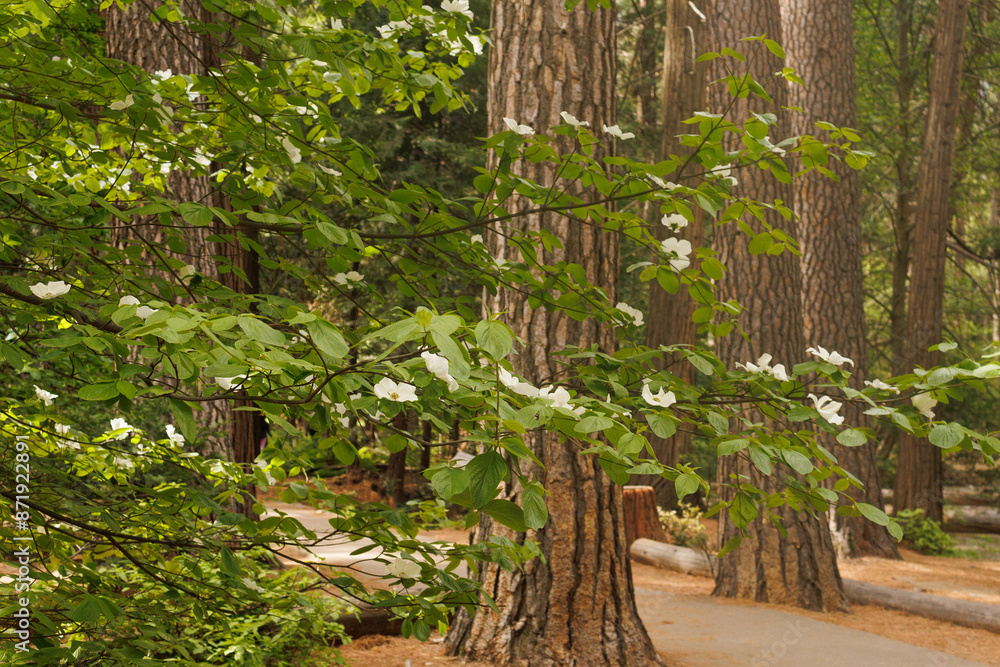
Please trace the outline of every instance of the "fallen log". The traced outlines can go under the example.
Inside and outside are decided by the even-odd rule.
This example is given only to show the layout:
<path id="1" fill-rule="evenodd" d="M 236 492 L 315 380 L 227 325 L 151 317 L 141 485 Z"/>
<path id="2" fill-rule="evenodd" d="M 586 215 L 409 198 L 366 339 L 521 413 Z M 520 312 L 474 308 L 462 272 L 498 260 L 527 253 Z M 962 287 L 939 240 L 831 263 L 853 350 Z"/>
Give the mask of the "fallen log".
<path id="1" fill-rule="evenodd" d="M 954 533 L 975 533 L 1000 534 L 1000 515 L 992 513 L 964 513 L 946 517 L 942 527 L 945 532 Z"/>
<path id="2" fill-rule="evenodd" d="M 845 579 L 843 579 L 845 593 L 852 604 L 877 605 L 921 616 L 1000 633 L 1000 605 L 961 600 Z M 713 576 L 712 557 L 700 551 L 640 538 L 633 543 L 630 550 L 633 559 L 639 562 L 692 575 Z"/>
<path id="3" fill-rule="evenodd" d="M 845 594 L 852 603 L 882 606 L 929 618 L 945 621 L 969 627 L 985 629 L 1000 634 L 1000 605 L 961 600 L 912 591 L 904 590 L 851 580 L 843 579 Z"/>
<path id="4" fill-rule="evenodd" d="M 631 557 L 639 562 L 684 573 L 711 577 L 714 576 L 712 566 L 712 557 L 706 553 L 692 549 L 641 538 L 633 542 L 630 549 Z"/>

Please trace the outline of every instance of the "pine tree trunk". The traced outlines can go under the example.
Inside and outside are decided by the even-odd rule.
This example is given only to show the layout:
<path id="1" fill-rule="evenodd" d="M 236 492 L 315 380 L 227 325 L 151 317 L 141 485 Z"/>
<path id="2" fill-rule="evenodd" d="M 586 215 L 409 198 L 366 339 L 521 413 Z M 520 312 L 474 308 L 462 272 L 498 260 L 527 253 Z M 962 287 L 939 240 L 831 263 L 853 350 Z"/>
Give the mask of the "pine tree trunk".
<path id="1" fill-rule="evenodd" d="M 655 123 L 655 118 L 656 56 L 657 51 L 656 44 L 660 12 L 656 11 L 657 5 L 654 0 L 637 0 L 635 7 L 639 18 L 642 22 L 642 27 L 636 40 L 632 66 L 636 101 L 636 121 L 641 124 Z"/>
<path id="2" fill-rule="evenodd" d="M 694 62 L 700 50 L 704 23 L 687 0 L 665 0 L 664 52 L 661 101 L 663 121 L 660 153 L 655 161 L 662 161 L 670 155 L 688 156 L 692 149 L 682 145 L 676 136 L 687 132 L 681 122 L 704 108 L 706 64 Z M 668 293 L 655 280 L 650 283 L 649 305 L 646 329 L 646 345 L 654 349 L 662 345 L 681 344 L 693 345 L 696 341 L 696 326 L 691 318 L 696 305 L 683 287 L 675 294 Z M 649 433 L 649 441 L 659 461 L 668 466 L 676 466 L 682 454 L 690 449 L 693 433 L 687 429 L 680 429 L 674 436 L 664 439 Z M 672 236 L 688 240 L 695 249 L 704 245 L 704 230 L 700 211 L 689 225 L 676 233 L 659 223 L 661 215 L 657 207 L 649 223 L 659 241 Z M 666 509 L 673 509 L 678 505 L 674 483 L 659 476 L 634 476 L 634 484 L 648 484 L 655 489 L 658 504 Z M 683 358 L 675 355 L 665 361 L 672 373 L 688 383 L 695 381 L 695 368 Z M 690 165 L 686 169 L 672 176 L 670 180 L 694 187 L 695 183 L 685 183 L 697 169 Z"/>
<path id="3" fill-rule="evenodd" d="M 446 641 L 451 652 L 498 666 L 646 665 L 661 664 L 636 610 L 624 529 L 621 488 L 609 481 L 595 458 L 578 454 L 580 443 L 562 440 L 555 434 L 535 431 L 525 440 L 546 467 L 533 469 L 548 491 L 549 522 L 540 530 L 517 534 L 483 516 L 475 538 L 481 542 L 493 534 L 519 541 L 535 539 L 545 557 L 526 563 L 522 571 L 506 572 L 491 563 L 481 565 L 479 580 L 501 609 L 498 615 L 483 607 L 473 616 L 463 610 L 454 621 Z M 492 40 L 488 81 L 489 130 L 495 132 L 506 129 L 501 119 L 508 116 L 542 131 L 559 122 L 563 110 L 590 123 L 600 137 L 602 124 L 615 125 L 615 10 L 589 10 L 584 3 L 567 13 L 562 0 L 527 0 L 492 4 Z M 614 333 L 591 319 L 581 322 L 542 308 L 532 308 L 522 293 L 503 290 L 495 297 L 484 295 L 484 310 L 500 314 L 526 344 L 511 357 L 515 372 L 534 384 L 559 382 L 561 374 L 550 353 L 567 345 L 597 345 L 607 353 L 614 349 Z M 513 218 L 504 232 L 546 229 L 562 240 L 565 247 L 549 250 L 538 247 L 539 263 L 573 262 L 583 266 L 589 282 L 604 289 L 614 304 L 618 271 L 618 237 L 557 214 L 531 214 Z M 521 174 L 545 184 L 556 176 L 551 165 L 524 162 L 515 166 Z M 497 230 L 488 230 L 487 241 L 495 258 L 514 259 L 517 252 Z M 500 496 L 518 502 L 521 489 L 511 483 Z M 513 201 L 508 208 L 513 214 L 529 203 Z M 571 144 L 557 137 L 556 144 L 565 151 Z M 599 146 L 594 158 L 600 162 L 604 152 Z"/>
<path id="4" fill-rule="evenodd" d="M 830 160 L 827 167 L 839 178 L 839 182 L 814 171 L 793 181 L 794 201 L 801 246 L 803 325 L 805 342 L 839 352 L 854 361 L 851 386 L 863 390 L 867 372 L 867 358 L 862 275 L 862 233 L 860 217 L 860 186 L 857 172 L 841 161 Z M 789 114 L 792 135 L 829 135 L 815 126 L 816 121 L 827 121 L 839 127 L 856 127 L 852 0 L 781 0 L 782 26 L 787 63 L 807 84 L 789 86 L 789 103 L 805 112 Z M 830 512 L 831 529 L 838 547 L 847 555 L 898 558 L 898 552 L 886 529 L 862 517 L 846 517 Z M 820 435 L 819 442 L 836 456 L 842 466 L 860 479 L 865 490 L 854 490 L 856 499 L 883 508 L 876 458 L 877 443 L 870 442 L 861 447 L 842 447 L 830 434 Z M 848 404 L 843 413 L 849 424 L 864 424 L 868 421 L 862 410 Z"/>
<path id="5" fill-rule="evenodd" d="M 795 512 L 787 504 L 775 509 L 789 535 L 783 540 L 775 527 L 760 516 L 747 527 L 748 539 L 721 561 L 716 581 L 715 595 L 797 605 L 815 609 L 838 609 L 847 607 L 828 524 L 804 512 Z M 805 352 L 801 306 L 801 270 L 798 258 L 789 251 L 777 256 L 749 254 L 748 241 L 733 223 L 716 228 L 716 246 L 728 272 L 719 285 L 720 300 L 737 299 L 744 309 L 739 320 L 750 341 L 733 334 L 717 342 L 719 357 L 731 369 L 736 362 L 754 361 L 764 352 L 774 355 L 774 362 L 791 366 L 803 359 Z M 740 37 L 765 33 L 780 43 L 781 30 L 778 0 L 715 0 L 706 3 L 707 50 L 719 52 L 723 47 L 740 47 Z M 785 64 L 762 47 L 749 62 L 750 72 L 772 97 L 772 105 L 754 96 L 737 101 L 729 111 L 731 121 L 741 124 L 751 111 L 776 113 L 780 119 L 775 138 L 788 136 L 788 124 L 781 109 L 788 103 L 784 81 L 773 76 Z M 739 179 L 738 194 L 755 200 L 792 202 L 792 186 L 780 183 L 768 173 L 752 167 L 734 172 Z M 727 485 L 732 474 L 744 475 L 752 485 L 771 493 L 779 490 L 782 469 L 767 477 L 735 455 L 720 458 L 718 476 L 722 498 L 731 500 L 735 491 Z M 709 110 L 721 113 L 734 102 L 724 85 L 714 84 L 707 89 Z M 724 543 L 739 532 L 725 511 L 720 516 L 720 543 Z M 796 237 L 795 224 L 771 213 L 768 223 Z M 722 58 L 710 62 L 709 81 L 725 76 Z M 728 150 L 737 150 L 741 145 L 730 136 Z M 758 422 L 763 417 L 750 411 L 749 418 Z"/>
<path id="6" fill-rule="evenodd" d="M 148 72 L 171 69 L 175 74 L 204 74 L 207 64 L 215 58 L 209 42 L 190 32 L 179 24 L 153 23 L 147 6 L 139 1 L 122 10 L 113 4 L 106 13 L 105 36 L 107 57 L 134 65 Z M 213 259 L 214 245 L 207 239 L 214 233 L 210 227 L 190 227 L 178 217 L 173 228 L 162 226 L 156 216 L 137 216 L 127 223 L 117 223 L 111 232 L 116 244 L 122 247 L 135 243 L 158 246 L 163 255 L 194 266 L 197 273 L 210 279 L 219 279 Z M 195 416 L 205 434 L 206 453 L 228 459 L 231 455 L 227 433 L 232 412 L 228 401 L 202 403 Z M 213 188 L 209 176 L 194 176 L 186 172 L 173 171 L 168 175 L 166 196 L 178 202 L 197 202 L 218 207 L 222 199 Z M 179 285 L 180 281 L 150 250 L 142 255 L 147 275 L 161 275 L 167 282 Z M 179 235 L 185 247 L 185 252 L 174 252 L 163 245 L 170 235 Z M 200 15 L 201 6 L 184 2 L 183 8 L 185 15 Z M 161 294 L 163 298 L 172 300 L 175 295 Z"/>
<path id="7" fill-rule="evenodd" d="M 911 213 L 914 184 L 911 144 L 910 119 L 914 78 L 910 45 L 913 19 L 911 0 L 900 0 L 896 5 L 897 37 L 897 63 L 898 79 L 896 85 L 899 121 L 897 126 L 900 148 L 895 160 L 895 168 L 898 184 L 893 222 L 895 239 L 892 279 L 892 292 L 890 314 L 891 373 L 895 376 L 907 374 L 904 352 L 906 333 L 906 306 L 910 259 Z"/>
<path id="8" fill-rule="evenodd" d="M 904 353 L 908 369 L 919 367 L 928 368 L 941 362 L 941 353 L 928 351 L 928 347 L 941 341 L 947 231 L 950 219 L 949 206 L 953 156 L 960 101 L 959 91 L 962 69 L 968 0 L 942 0 L 936 19 L 933 58 L 930 78 L 927 119 L 918 180 L 913 245 L 913 266 L 908 303 L 908 327 Z M 941 451 L 924 439 L 901 433 L 898 450 L 898 469 L 894 495 L 894 509 L 923 509 L 927 518 L 942 521 L 942 466 Z"/>

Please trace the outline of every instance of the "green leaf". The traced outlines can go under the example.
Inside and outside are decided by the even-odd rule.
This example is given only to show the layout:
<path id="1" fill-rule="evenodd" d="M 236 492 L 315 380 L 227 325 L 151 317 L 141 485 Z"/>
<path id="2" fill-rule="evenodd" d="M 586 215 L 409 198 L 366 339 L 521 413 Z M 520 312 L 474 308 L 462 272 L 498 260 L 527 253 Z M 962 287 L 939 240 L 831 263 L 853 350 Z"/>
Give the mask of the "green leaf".
<path id="1" fill-rule="evenodd" d="M 769 39 L 763 39 L 765 45 L 771 53 L 780 59 L 785 59 L 785 53 L 782 47 L 778 43 L 773 40 Z"/>
<path id="2" fill-rule="evenodd" d="M 500 360 L 504 358 L 512 351 L 512 339 L 508 328 L 500 322 L 483 320 L 475 328 L 475 335 L 479 346 L 491 355 L 494 360 Z"/>
<path id="3" fill-rule="evenodd" d="M 895 539 L 898 542 L 903 539 L 904 532 L 901 526 L 895 521 L 890 521 L 887 526 L 887 529 L 891 537 Z"/>
<path id="4" fill-rule="evenodd" d="M 749 252 L 753 255 L 759 255 L 767 252 L 774 244 L 774 240 L 770 233 L 766 232 L 763 232 L 756 235 L 750 242 L 748 248 Z"/>
<path id="5" fill-rule="evenodd" d="M 317 319 L 308 323 L 306 327 L 313 342 L 321 352 L 335 359 L 340 359 L 346 356 L 349 351 L 349 347 L 340 332 L 332 325 L 322 320 Z"/>
<path id="6" fill-rule="evenodd" d="M 961 443 L 965 438 L 965 434 L 961 426 L 954 423 L 943 425 L 937 425 L 932 428 L 928 436 L 929 441 L 934 445 L 943 449 L 951 448 Z"/>
<path id="7" fill-rule="evenodd" d="M 522 503 L 524 515 L 524 523 L 530 529 L 541 529 L 547 523 L 548 517 L 548 511 L 543 497 L 534 484 L 526 486 L 522 495 Z"/>
<path id="8" fill-rule="evenodd" d="M 230 576 L 234 578 L 240 577 L 241 571 L 239 564 L 232 552 L 228 547 L 223 546 L 220 551 L 221 559 L 221 566 L 223 571 Z"/>
<path id="9" fill-rule="evenodd" d="M 853 428 L 842 430 L 837 436 L 837 441 L 842 445 L 846 447 L 857 447 L 863 445 L 867 442 L 867 435 L 859 429 Z"/>
<path id="10" fill-rule="evenodd" d="M 182 435 L 189 441 L 194 441 L 197 434 L 197 430 L 191 406 L 185 402 L 175 399 L 170 399 L 170 409 L 176 421 Z"/>
<path id="11" fill-rule="evenodd" d="M 756 505 L 750 497 L 743 493 L 738 493 L 733 500 L 730 506 L 729 511 L 730 517 L 736 526 L 741 529 L 745 529 L 758 515 L 758 510 Z"/>
<path id="12" fill-rule="evenodd" d="M 687 360 L 701 373 L 707 376 L 712 376 L 714 372 L 711 362 L 697 354 L 691 354 L 687 355 Z"/>
<path id="13" fill-rule="evenodd" d="M 690 473 L 684 473 L 676 477 L 674 481 L 676 494 L 679 501 L 688 495 L 696 492 L 700 485 L 700 480 L 697 475 Z"/>
<path id="14" fill-rule="evenodd" d="M 720 551 L 719 551 L 717 556 L 720 558 L 736 549 L 740 544 L 742 540 L 742 535 L 736 535 L 728 539 Z"/>
<path id="15" fill-rule="evenodd" d="M 514 503 L 510 501 L 501 499 L 494 499 L 485 504 L 482 508 L 482 511 L 502 524 L 518 532 L 525 532 L 528 528 L 525 522 L 523 510 Z"/>
<path id="16" fill-rule="evenodd" d="M 710 411 L 706 413 L 707 419 L 715 431 L 720 434 L 726 434 L 728 431 L 728 419 L 722 415 Z"/>
<path id="17" fill-rule="evenodd" d="M 479 508 L 483 506 L 496 495 L 500 482 L 507 477 L 509 471 L 506 463 L 501 455 L 494 451 L 489 451 L 475 457 L 464 467 L 470 478 L 470 488 L 474 507 Z"/>
<path id="18" fill-rule="evenodd" d="M 646 413 L 646 420 L 652 431 L 660 438 L 668 438 L 674 435 L 676 431 L 676 425 L 672 419 L 667 415 L 662 413 Z"/>
<path id="19" fill-rule="evenodd" d="M 84 386 L 77 392 L 80 399 L 93 401 L 106 400 L 115 398 L 120 394 L 119 389 L 116 382 Z"/>
<path id="20" fill-rule="evenodd" d="M 434 474 L 431 479 L 431 483 L 436 493 L 446 500 L 466 490 L 470 485 L 470 477 L 467 471 L 461 468 L 445 468 Z"/>
<path id="21" fill-rule="evenodd" d="M 71 611 L 66 615 L 74 621 L 81 623 L 94 623 L 101 619 L 101 607 L 99 598 L 88 595 Z"/>
<path id="22" fill-rule="evenodd" d="M 805 475 L 812 471 L 814 467 L 812 463 L 808 457 L 794 450 L 782 450 L 781 456 L 785 463 L 799 474 Z"/>
<path id="23" fill-rule="evenodd" d="M 717 447 L 717 452 L 718 456 L 730 455 L 745 449 L 750 444 L 748 439 L 738 438 L 720 442 Z"/>
<path id="24" fill-rule="evenodd" d="M 629 432 L 622 435 L 617 444 L 618 449 L 623 455 L 630 456 L 634 456 L 640 453 L 648 444 L 646 439 L 640 435 Z"/>
<path id="25" fill-rule="evenodd" d="M 238 324 L 247 336 L 256 341 L 271 346 L 284 346 L 287 341 L 285 335 L 271 327 L 257 318 L 245 315 L 238 316 Z"/>
<path id="26" fill-rule="evenodd" d="M 614 426 L 614 422 L 610 419 L 600 415 L 583 418 L 577 425 L 574 430 L 578 433 L 587 434 L 602 431 Z"/>
<path id="27" fill-rule="evenodd" d="M 752 462 L 759 471 L 766 476 L 770 476 L 773 469 L 771 460 L 763 450 L 756 446 L 751 445 L 748 450 Z"/>
<path id="28" fill-rule="evenodd" d="M 856 506 L 863 516 L 877 525 L 886 526 L 889 524 L 889 518 L 885 512 L 870 504 L 858 502 Z"/>

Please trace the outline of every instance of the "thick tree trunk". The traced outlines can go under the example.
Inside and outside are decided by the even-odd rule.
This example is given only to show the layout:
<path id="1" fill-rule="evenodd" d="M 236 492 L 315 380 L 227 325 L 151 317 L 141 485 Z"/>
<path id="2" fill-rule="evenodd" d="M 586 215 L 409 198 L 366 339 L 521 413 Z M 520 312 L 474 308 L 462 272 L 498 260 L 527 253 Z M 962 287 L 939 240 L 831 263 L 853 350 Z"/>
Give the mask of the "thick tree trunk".
<path id="1" fill-rule="evenodd" d="M 721 561 L 714 594 L 729 597 L 741 597 L 818 609 L 839 609 L 847 606 L 827 523 L 804 512 L 796 512 L 786 504 L 775 510 L 788 534 L 784 540 L 773 525 L 759 517 L 748 526 L 749 539 Z M 749 336 L 749 342 L 734 334 L 717 342 L 719 356 L 726 365 L 755 360 L 764 352 L 772 354 L 775 362 L 791 366 L 803 359 L 806 346 L 803 337 L 801 303 L 801 270 L 798 258 L 789 251 L 777 256 L 749 254 L 748 241 L 734 224 L 729 224 L 716 229 L 716 245 L 728 274 L 719 284 L 720 300 L 737 299 L 743 308 L 740 323 Z M 740 46 L 740 37 L 765 33 L 772 39 L 782 41 L 778 0 L 715 0 L 706 3 L 708 51 Z M 788 102 L 784 81 L 773 76 L 785 64 L 762 47 L 749 62 L 751 75 L 770 93 L 772 105 L 755 96 L 734 101 L 724 86 L 718 84 L 708 87 L 708 109 L 720 113 L 728 109 L 731 120 L 743 123 L 751 111 L 776 113 L 779 118 L 776 140 L 789 134 L 783 108 Z M 791 186 L 777 182 L 769 173 L 752 167 L 733 173 L 739 178 L 738 193 L 755 200 L 792 202 Z M 721 458 L 718 471 L 722 498 L 731 500 L 735 491 L 728 486 L 732 474 L 744 475 L 749 483 L 770 493 L 781 489 L 778 473 L 767 477 L 735 455 Z M 739 532 L 725 511 L 720 516 L 720 543 L 724 543 Z M 795 237 L 795 224 L 773 213 L 767 221 Z M 709 80 L 727 76 L 722 63 L 736 61 L 717 59 L 711 62 Z M 728 149 L 737 150 L 741 144 L 730 136 Z M 751 419 L 760 421 L 761 416 L 750 414 Z"/>
<path id="2" fill-rule="evenodd" d="M 947 229 L 949 225 L 949 205 L 953 155 L 960 100 L 959 91 L 962 69 L 968 0 L 944 0 L 939 7 L 936 22 L 926 127 L 917 186 L 917 200 L 913 238 L 913 267 L 908 304 L 908 327 L 904 353 L 908 370 L 917 367 L 930 368 L 940 362 L 941 353 L 928 351 L 928 347 L 941 341 Z M 927 517 L 937 521 L 942 521 L 942 466 L 941 451 L 924 439 L 901 432 L 898 449 L 898 469 L 894 495 L 895 509 L 923 509 Z"/>
<path id="3" fill-rule="evenodd" d="M 212 44 L 177 24 L 167 24 L 151 21 L 149 6 L 137 1 L 123 10 L 113 4 L 106 13 L 105 36 L 107 57 L 134 65 L 148 72 L 171 69 L 175 74 L 204 74 L 208 63 L 215 59 Z M 123 247 L 133 243 L 159 246 L 162 255 L 194 266 L 197 273 L 211 279 L 219 278 L 213 259 L 214 244 L 207 240 L 214 233 L 211 227 L 189 227 L 179 217 L 172 228 L 161 225 L 156 216 L 140 216 L 125 224 L 118 224 L 112 231 L 115 242 Z M 227 401 L 203 403 L 195 416 L 206 435 L 206 453 L 226 458 L 231 456 L 227 433 L 232 411 Z M 209 177 L 174 171 L 168 175 L 166 196 L 178 202 L 197 202 L 218 207 L 222 199 L 213 188 Z M 149 272 L 163 276 L 167 282 L 179 286 L 175 294 L 160 294 L 165 299 L 183 298 L 187 295 L 180 286 L 180 281 L 150 250 L 142 255 Z M 170 236 L 179 236 L 186 250 L 176 253 L 164 244 Z M 201 6 L 184 2 L 184 14 L 198 16 L 201 11 Z"/>
<path id="4" fill-rule="evenodd" d="M 637 0 L 636 11 L 643 24 L 636 41 L 632 65 L 636 103 L 636 121 L 641 124 L 655 122 L 656 54 L 657 29 L 660 13 L 654 0 Z"/>
<path id="5" fill-rule="evenodd" d="M 794 201 L 801 246 L 803 329 L 806 342 L 840 352 L 854 361 L 851 386 L 863 390 L 867 372 L 867 358 L 862 277 L 862 233 L 860 217 L 860 186 L 857 172 L 841 161 L 831 160 L 826 166 L 839 178 L 839 182 L 814 171 L 793 181 Z M 781 0 L 782 26 L 787 63 L 807 84 L 789 86 L 789 103 L 805 111 L 789 115 L 792 135 L 829 135 L 815 126 L 816 121 L 828 121 L 839 127 L 856 127 L 852 0 Z M 886 529 L 862 517 L 846 517 L 830 512 L 831 528 L 838 548 L 850 556 L 900 557 Z M 833 436 L 824 434 L 819 439 L 822 445 L 834 453 L 842 466 L 860 479 L 865 490 L 856 492 L 856 499 L 882 508 L 881 489 L 878 477 L 875 442 L 851 448 L 841 446 Z M 864 424 L 867 420 L 860 409 L 846 405 L 844 415 L 851 424 Z"/>
<path id="6" fill-rule="evenodd" d="M 898 78 L 896 87 L 899 119 L 897 130 L 900 146 L 894 163 L 897 177 L 896 203 L 893 220 L 895 241 L 892 278 L 892 292 L 890 314 L 891 373 L 895 376 L 907 373 L 905 358 L 907 284 L 909 276 L 912 201 L 914 188 L 911 128 L 911 107 L 914 77 L 910 44 L 913 21 L 913 8 L 910 0 L 900 0 L 896 5 L 897 39 L 897 66 Z"/>
<path id="7" fill-rule="evenodd" d="M 542 529 L 519 535 L 483 516 L 476 537 L 478 541 L 500 534 L 517 542 L 534 538 L 545 557 L 527 563 L 521 571 L 507 572 L 492 564 L 482 564 L 478 579 L 500 608 L 499 616 L 484 607 L 473 616 L 464 610 L 454 621 L 446 642 L 451 652 L 494 665 L 568 666 L 577 665 L 648 665 L 661 663 L 638 616 L 632 591 L 631 571 L 624 531 L 621 488 L 609 481 L 595 458 L 578 454 L 581 444 L 536 430 L 525 440 L 545 466 L 531 470 L 548 490 L 549 521 Z M 489 131 L 503 131 L 502 117 L 509 117 L 542 131 L 559 122 L 562 110 L 590 123 L 600 137 L 602 124 L 615 125 L 615 10 L 589 10 L 583 3 L 568 13 L 562 0 L 529 0 L 494 3 L 488 89 Z M 580 322 L 544 308 L 532 308 L 523 293 L 503 290 L 495 297 L 484 295 L 484 309 L 489 313 L 504 313 L 505 320 L 526 344 L 511 357 L 515 372 L 531 383 L 558 383 L 561 374 L 550 353 L 567 345 L 596 345 L 608 352 L 614 349 L 614 333 L 591 319 Z M 569 218 L 549 213 L 514 217 L 504 230 L 490 230 L 487 240 L 494 257 L 514 260 L 518 251 L 507 243 L 508 234 L 546 229 L 563 241 L 563 248 L 537 248 L 540 263 L 573 262 L 583 266 L 589 282 L 604 289 L 615 304 L 618 269 L 618 237 Z M 515 166 L 522 175 L 547 184 L 556 177 L 551 165 L 523 162 Z M 522 490 L 516 483 L 506 486 L 500 497 L 518 501 Z M 512 202 L 508 208 L 513 214 L 529 202 Z M 555 144 L 565 151 L 571 144 L 557 137 Z M 605 151 L 598 146 L 595 159 L 600 161 Z"/>
<path id="8" fill-rule="evenodd" d="M 682 145 L 676 136 L 686 132 L 683 121 L 704 108 L 706 64 L 694 62 L 699 53 L 703 30 L 703 20 L 687 0 L 665 0 L 665 24 L 661 103 L 663 120 L 660 152 L 655 161 L 662 161 L 671 155 L 688 156 L 691 149 Z M 663 345 L 696 343 L 696 326 L 691 318 L 696 305 L 683 287 L 675 294 L 668 293 L 655 280 L 650 283 L 649 308 L 646 329 L 646 345 L 653 348 Z M 676 467 L 681 455 L 690 448 L 693 435 L 688 429 L 680 429 L 674 436 L 666 439 L 650 434 L 649 441 L 659 461 L 667 466 Z M 650 225 L 659 241 L 672 236 L 688 240 L 695 249 L 704 245 L 703 223 L 701 213 L 680 232 L 673 232 L 660 223 L 661 214 L 657 208 L 651 216 Z M 659 476 L 634 476 L 635 484 L 647 484 L 654 487 L 659 505 L 672 510 L 677 504 L 674 483 Z M 695 381 L 695 368 L 684 359 L 675 356 L 664 360 L 672 373 L 688 383 Z M 670 177 L 673 181 L 694 187 L 694 183 L 684 183 L 695 169 L 689 167 Z"/>

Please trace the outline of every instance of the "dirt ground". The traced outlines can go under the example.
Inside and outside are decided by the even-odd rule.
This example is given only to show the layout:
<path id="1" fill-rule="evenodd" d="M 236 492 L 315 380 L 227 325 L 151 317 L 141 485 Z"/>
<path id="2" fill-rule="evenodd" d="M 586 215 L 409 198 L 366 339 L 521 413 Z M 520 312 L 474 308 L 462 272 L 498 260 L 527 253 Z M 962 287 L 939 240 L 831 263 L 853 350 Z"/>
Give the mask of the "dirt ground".
<path id="1" fill-rule="evenodd" d="M 926 556 L 907 549 L 900 549 L 903 562 L 872 558 L 850 559 L 839 563 L 842 577 L 903 589 L 928 593 L 941 596 L 1000 605 L 1000 561 L 968 560 L 957 558 Z"/>
<path id="2" fill-rule="evenodd" d="M 341 647 L 341 653 L 348 664 L 354 667 L 405 667 L 408 659 L 412 667 L 462 665 L 466 667 L 490 667 L 484 663 L 471 661 L 462 662 L 461 658 L 446 656 L 441 636 L 434 635 L 426 642 L 410 639 L 374 635 L 358 639 L 352 645 Z"/>

